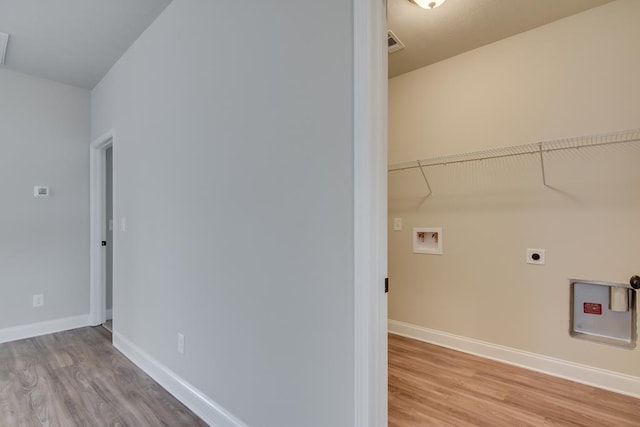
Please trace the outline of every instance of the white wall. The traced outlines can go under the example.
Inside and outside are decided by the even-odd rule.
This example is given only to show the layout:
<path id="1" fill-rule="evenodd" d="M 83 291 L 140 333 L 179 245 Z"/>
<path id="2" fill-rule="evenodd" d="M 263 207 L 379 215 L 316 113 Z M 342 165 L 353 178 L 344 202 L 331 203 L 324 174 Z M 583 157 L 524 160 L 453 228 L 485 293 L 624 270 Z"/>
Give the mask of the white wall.
<path id="1" fill-rule="evenodd" d="M 404 231 L 389 231 L 390 318 L 409 324 L 639 377 L 638 350 L 627 350 L 569 338 L 569 278 L 624 282 L 640 271 L 640 142 L 621 146 L 548 154 L 546 163 L 549 188 L 543 188 L 537 157 L 507 159 L 427 169 L 434 193 L 425 201 L 426 187 L 418 171 L 390 173 L 390 223 L 395 216 L 404 218 Z M 640 25 L 640 1 L 620 0 L 389 80 L 390 163 L 567 137 L 640 128 Z M 442 256 L 412 254 L 410 228 L 419 226 L 444 227 L 444 252 Z M 544 267 L 524 264 L 527 248 L 546 248 L 547 263 Z"/>
<path id="2" fill-rule="evenodd" d="M 0 194 L 2 198 L 0 213 L 0 329 L 88 314 L 89 309 L 88 207 L 88 157 L 90 92 L 85 90 L 37 78 L 0 68 L 0 148 Z M 51 198 L 33 198 L 34 185 L 50 186 Z M 45 306 L 37 309 L 32 308 L 33 294 L 44 294 Z"/>
<path id="3" fill-rule="evenodd" d="M 121 335 L 251 426 L 347 426 L 353 424 L 353 216 L 352 2 L 337 1 L 212 2 L 204 0 L 175 0 L 121 59 L 92 93 L 92 138 L 114 128 L 114 165 L 116 220 L 126 217 L 127 231 L 117 231 L 114 280 L 114 326 Z M 179 331 L 187 338 L 185 355 L 179 355 L 175 346 Z"/>

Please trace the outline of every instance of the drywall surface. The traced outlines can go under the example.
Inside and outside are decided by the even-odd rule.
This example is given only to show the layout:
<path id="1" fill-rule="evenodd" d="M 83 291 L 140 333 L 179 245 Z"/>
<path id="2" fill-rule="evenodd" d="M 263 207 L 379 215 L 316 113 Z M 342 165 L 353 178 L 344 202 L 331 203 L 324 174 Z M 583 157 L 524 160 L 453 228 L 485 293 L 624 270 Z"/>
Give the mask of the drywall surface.
<path id="1" fill-rule="evenodd" d="M 88 236 L 89 228 L 88 157 L 90 92 L 84 90 L 0 68 L 0 147 L 0 192 L 2 199 L 0 213 L 0 329 L 86 314 L 89 310 L 89 277 Z M 37 185 L 50 187 L 51 195 L 47 198 L 35 198 L 33 187 Z M 36 309 L 32 308 L 33 294 L 44 294 L 44 306 Z"/>
<path id="2" fill-rule="evenodd" d="M 529 156 L 433 167 L 426 169 L 434 193 L 428 199 L 426 185 L 417 170 L 389 173 L 389 273 L 392 286 L 389 298 L 390 319 L 639 377 L 638 350 L 628 350 L 569 338 L 569 277 L 625 283 L 640 270 L 640 142 L 621 145 L 545 154 L 548 188 L 543 187 L 539 157 Z M 620 0 L 390 80 L 390 163 L 640 127 L 640 26 L 640 1 Z M 412 254 L 411 228 L 415 227 L 443 227 L 443 255 Z M 546 248 L 546 265 L 531 265 L 525 263 L 526 248 Z M 393 231 L 394 217 L 403 218 L 403 231 Z"/>
<path id="3" fill-rule="evenodd" d="M 351 2 L 212 2 L 204 0 L 174 0 L 92 92 L 92 138 L 115 129 L 114 160 L 116 223 L 126 218 L 126 231 L 117 226 L 118 249 L 114 261 L 114 305 L 117 309 L 117 331 L 247 424 L 265 426 L 344 426 L 353 425 L 353 262 L 352 21 Z M 177 333 L 185 334 L 185 355 L 177 352 Z"/>

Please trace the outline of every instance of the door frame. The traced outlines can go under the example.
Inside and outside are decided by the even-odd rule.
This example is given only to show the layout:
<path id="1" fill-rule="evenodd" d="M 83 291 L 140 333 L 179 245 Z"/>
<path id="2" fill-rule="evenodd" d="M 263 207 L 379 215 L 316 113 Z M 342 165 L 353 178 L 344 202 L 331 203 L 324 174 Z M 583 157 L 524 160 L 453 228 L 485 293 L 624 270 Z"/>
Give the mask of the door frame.
<path id="1" fill-rule="evenodd" d="M 101 245 L 101 241 L 106 240 L 107 219 L 105 215 L 106 205 L 106 150 L 114 146 L 115 132 L 111 130 L 93 141 L 90 145 L 90 310 L 89 321 L 92 326 L 101 325 L 106 319 L 106 252 Z M 114 234 L 113 250 L 115 255 L 115 232 Z M 115 185 L 112 185 L 112 191 L 115 191 Z"/>
<path id="2" fill-rule="evenodd" d="M 355 425 L 359 427 L 371 426 L 382 427 L 388 425 L 387 310 L 387 295 L 384 290 L 387 273 L 387 77 L 387 0 L 354 0 L 354 319 Z"/>

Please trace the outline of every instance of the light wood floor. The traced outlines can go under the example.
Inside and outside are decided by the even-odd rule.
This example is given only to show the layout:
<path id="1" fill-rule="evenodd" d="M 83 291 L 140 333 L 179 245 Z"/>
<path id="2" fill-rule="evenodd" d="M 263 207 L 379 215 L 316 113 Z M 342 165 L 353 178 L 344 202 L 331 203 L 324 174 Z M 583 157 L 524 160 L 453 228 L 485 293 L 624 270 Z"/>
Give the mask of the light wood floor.
<path id="1" fill-rule="evenodd" d="M 202 426 L 207 425 L 110 345 L 111 334 L 102 327 L 90 327 L 8 343 L 0 344 L 0 426 L 20 427 L 121 426 Z"/>
<path id="2" fill-rule="evenodd" d="M 389 339 L 389 426 L 539 426 L 640 426 L 640 400 L 478 357 L 390 334 Z"/>

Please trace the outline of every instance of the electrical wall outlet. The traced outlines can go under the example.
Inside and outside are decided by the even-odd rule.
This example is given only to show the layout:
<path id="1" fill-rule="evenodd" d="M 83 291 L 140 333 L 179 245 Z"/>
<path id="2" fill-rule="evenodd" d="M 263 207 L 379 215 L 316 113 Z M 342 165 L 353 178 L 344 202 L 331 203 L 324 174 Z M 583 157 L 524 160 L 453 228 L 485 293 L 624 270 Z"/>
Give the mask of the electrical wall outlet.
<path id="1" fill-rule="evenodd" d="M 183 334 L 182 333 L 178 333 L 178 353 L 180 354 L 184 354 L 185 348 L 185 338 Z"/>
<path id="2" fill-rule="evenodd" d="M 527 248 L 526 262 L 530 264 L 543 265 L 545 264 L 545 250 L 543 249 L 535 249 Z"/>
<path id="3" fill-rule="evenodd" d="M 33 306 L 34 308 L 38 307 L 42 307 L 44 304 L 44 298 L 43 294 L 35 294 L 37 295 L 33 295 Z"/>

